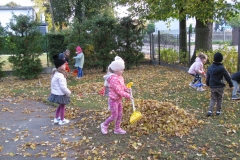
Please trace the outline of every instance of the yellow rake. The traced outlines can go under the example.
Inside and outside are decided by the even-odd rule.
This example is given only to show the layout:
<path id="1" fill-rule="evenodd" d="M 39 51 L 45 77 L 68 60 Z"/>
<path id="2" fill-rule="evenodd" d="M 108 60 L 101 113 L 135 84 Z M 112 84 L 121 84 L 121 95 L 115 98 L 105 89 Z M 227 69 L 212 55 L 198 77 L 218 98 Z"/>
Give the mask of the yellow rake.
<path id="1" fill-rule="evenodd" d="M 134 101 L 135 100 L 131 99 L 133 109 L 133 113 L 130 118 L 130 124 L 133 124 L 142 118 L 142 114 L 138 111 L 136 111 L 135 104 L 134 105 Z M 131 97 L 134 97 L 132 95 L 132 91 L 131 87 L 133 84 L 133 82 L 129 82 L 127 85 L 127 88 L 131 89 L 130 92 L 131 90 L 130 94 L 131 92 Z"/>

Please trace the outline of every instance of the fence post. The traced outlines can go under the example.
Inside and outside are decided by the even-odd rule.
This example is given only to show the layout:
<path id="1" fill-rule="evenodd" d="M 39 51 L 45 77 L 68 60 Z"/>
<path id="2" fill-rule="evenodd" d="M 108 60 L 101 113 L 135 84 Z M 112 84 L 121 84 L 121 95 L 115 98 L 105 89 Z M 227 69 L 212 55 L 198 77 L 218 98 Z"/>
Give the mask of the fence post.
<path id="1" fill-rule="evenodd" d="M 177 34 L 176 38 L 177 36 L 177 40 L 176 49 L 178 53 L 178 64 L 180 62 L 180 58 L 179 47 L 179 34 Z"/>
<path id="2" fill-rule="evenodd" d="M 150 40 L 150 54 L 149 52 L 150 56 L 149 54 L 150 58 L 150 65 L 152 61 L 152 34 L 150 32 L 149 36 Z"/>
<path id="3" fill-rule="evenodd" d="M 225 42 L 225 30 L 223 30 L 223 42 Z"/>
<path id="4" fill-rule="evenodd" d="M 237 71 L 239 71 L 239 67 L 240 55 L 240 28 L 238 28 L 238 58 L 237 67 Z"/>
<path id="5" fill-rule="evenodd" d="M 155 61 L 155 47 L 154 34 L 152 34 L 152 56 L 153 64 Z"/>
<path id="6" fill-rule="evenodd" d="M 159 66 L 161 64 L 160 61 L 161 60 L 160 57 L 160 31 L 158 31 L 158 53 L 159 59 L 158 57 L 159 61 Z"/>
<path id="7" fill-rule="evenodd" d="M 188 61 L 188 67 L 190 67 L 191 51 L 191 39 L 190 41 L 191 35 L 190 31 L 189 29 L 188 35 L 189 39 L 188 37 L 189 50 Z"/>
<path id="8" fill-rule="evenodd" d="M 49 59 L 48 46 L 48 38 L 46 33 L 45 35 L 46 47 L 47 61 L 47 67 L 49 67 Z"/>

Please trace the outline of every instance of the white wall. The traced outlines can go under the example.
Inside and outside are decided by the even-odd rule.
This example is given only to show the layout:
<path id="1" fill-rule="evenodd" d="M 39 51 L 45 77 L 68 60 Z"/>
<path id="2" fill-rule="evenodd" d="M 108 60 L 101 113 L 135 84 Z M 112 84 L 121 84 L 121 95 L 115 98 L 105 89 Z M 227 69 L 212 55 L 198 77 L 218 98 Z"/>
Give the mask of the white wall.
<path id="1" fill-rule="evenodd" d="M 9 23 L 11 18 L 12 18 L 12 13 L 13 13 L 18 16 L 21 14 L 23 15 L 27 15 L 33 17 L 34 19 L 36 18 L 35 11 L 31 8 L 28 9 L 30 10 L 15 10 L 17 9 L 4 10 L 6 9 L 2 10 L 0 8 L 0 18 L 1 16 L 0 21 L 2 26 L 5 27 L 6 27 L 7 23 Z"/>

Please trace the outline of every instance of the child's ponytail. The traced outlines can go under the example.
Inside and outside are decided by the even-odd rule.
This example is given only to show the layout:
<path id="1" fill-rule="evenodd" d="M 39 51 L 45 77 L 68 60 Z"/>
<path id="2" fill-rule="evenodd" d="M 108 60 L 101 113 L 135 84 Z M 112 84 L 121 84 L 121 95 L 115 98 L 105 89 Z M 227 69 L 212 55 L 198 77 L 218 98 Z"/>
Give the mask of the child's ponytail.
<path id="1" fill-rule="evenodd" d="M 198 57 L 201 59 L 207 59 L 207 55 L 202 52 L 199 52 Z"/>

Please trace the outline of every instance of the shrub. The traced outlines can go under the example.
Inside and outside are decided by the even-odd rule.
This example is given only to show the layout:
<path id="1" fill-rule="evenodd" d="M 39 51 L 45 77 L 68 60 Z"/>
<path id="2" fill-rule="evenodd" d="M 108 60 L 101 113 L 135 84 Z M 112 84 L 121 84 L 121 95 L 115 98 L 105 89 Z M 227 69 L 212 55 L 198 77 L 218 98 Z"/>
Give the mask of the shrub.
<path id="1" fill-rule="evenodd" d="M 83 53 L 84 51 L 85 59 L 85 65 L 84 63 L 85 68 L 94 68 L 98 67 L 97 62 L 98 60 L 95 53 L 94 52 L 94 46 L 89 44 L 87 44 L 84 48 Z"/>
<path id="2" fill-rule="evenodd" d="M 179 59 L 181 64 L 188 65 L 188 57 L 189 55 L 188 54 L 190 53 L 181 51 L 179 53 Z"/>
<path id="3" fill-rule="evenodd" d="M 53 60 L 52 56 L 56 54 L 59 54 L 66 50 L 66 45 L 64 43 L 64 35 L 60 34 L 49 34 L 47 35 L 48 39 L 48 43 L 49 57 L 50 62 L 53 64 Z"/>
<path id="4" fill-rule="evenodd" d="M 162 49 L 160 53 L 161 53 L 160 57 L 161 55 L 161 60 L 166 62 L 169 63 L 176 63 L 179 59 L 178 60 L 178 55 L 177 51 L 171 48 L 167 49 L 163 48 L 165 49 Z"/>
<path id="5" fill-rule="evenodd" d="M 5 72 L 1 71 L 3 70 L 3 66 L 5 62 L 6 61 L 2 61 L 1 63 L 0 61 L 0 78 L 4 77 L 5 76 Z"/>
<path id="6" fill-rule="evenodd" d="M 144 61 L 144 55 L 141 51 L 141 47 L 143 46 L 143 38 L 142 31 L 144 27 L 143 24 L 143 22 L 139 20 L 134 20 L 130 17 L 124 17 L 120 20 L 120 24 L 118 24 L 117 33 L 117 40 L 119 49 L 116 52 L 118 55 L 122 57 L 125 61 L 126 68 L 128 69 L 135 65 L 136 67 L 143 59 Z"/>
<path id="7" fill-rule="evenodd" d="M 217 51 L 218 52 L 222 53 L 223 57 L 224 57 L 223 60 L 224 67 L 228 70 L 228 72 L 232 74 L 232 73 L 237 72 L 238 58 L 238 54 L 237 50 L 233 47 L 229 49 L 225 44 L 222 48 L 215 50 L 211 52 L 206 52 L 206 53 L 208 57 L 208 63 L 206 64 L 206 68 L 207 67 L 212 64 L 214 55 Z"/>
<path id="8" fill-rule="evenodd" d="M 22 57 L 18 57 L 10 56 L 9 58 L 9 62 L 15 64 L 13 65 L 14 75 L 22 79 L 32 79 L 37 78 L 38 74 L 43 70 L 43 68 L 41 64 L 41 62 L 39 58 L 33 59 L 30 57 L 31 58 Z"/>
<path id="9" fill-rule="evenodd" d="M 42 36 L 38 28 L 39 24 L 34 21 L 32 21 L 31 17 L 20 15 L 19 16 L 13 15 L 13 16 L 8 25 L 7 28 L 10 28 L 11 31 L 8 33 L 9 37 L 9 40 L 7 45 L 9 48 L 9 52 L 12 56 L 9 57 L 9 62 L 13 64 L 13 75 L 15 75 L 20 78 L 31 79 L 36 78 L 41 72 L 43 68 L 40 60 L 39 57 L 42 54 L 41 37 Z"/>

